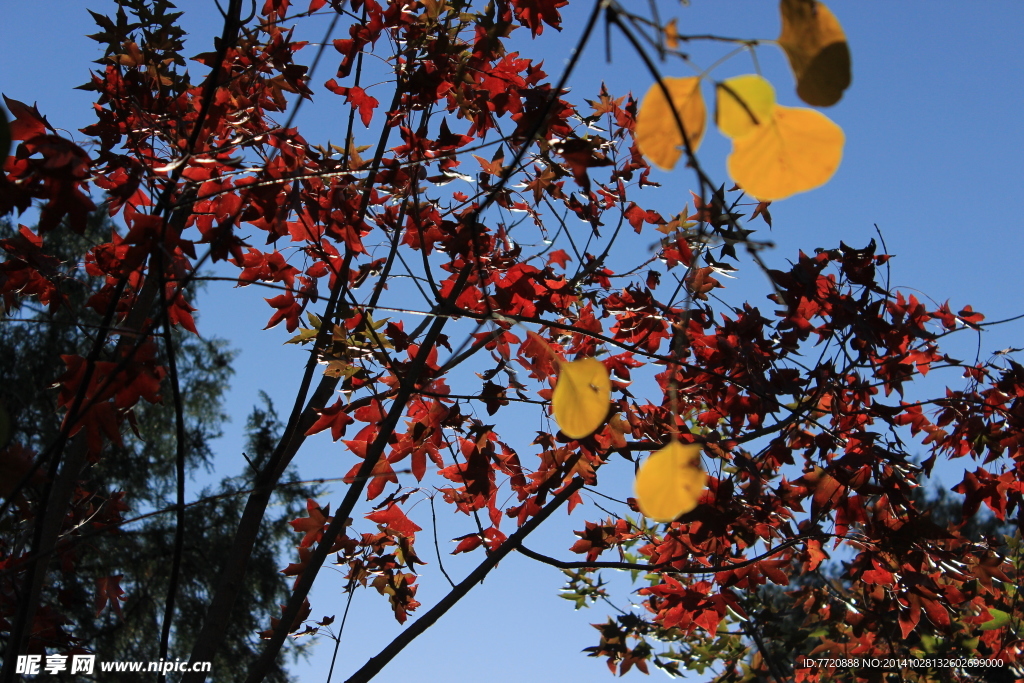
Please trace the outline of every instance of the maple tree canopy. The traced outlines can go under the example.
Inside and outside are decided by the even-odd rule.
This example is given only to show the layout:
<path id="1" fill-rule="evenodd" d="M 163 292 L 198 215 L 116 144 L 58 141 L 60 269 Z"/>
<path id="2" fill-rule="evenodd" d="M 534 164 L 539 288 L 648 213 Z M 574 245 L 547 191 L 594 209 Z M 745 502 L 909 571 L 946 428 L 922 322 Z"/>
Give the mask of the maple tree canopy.
<path id="1" fill-rule="evenodd" d="M 843 129 L 815 109 L 781 106 L 767 78 L 739 72 L 731 56 L 781 48 L 790 60 L 798 96 L 813 106 L 833 105 L 851 83 L 847 40 L 835 16 L 817 0 L 782 0 L 779 41 L 730 37 L 730 18 L 688 34 L 648 4 L 592 0 L 563 24 L 564 0 L 309 0 L 226 1 L 219 36 L 189 36 L 212 49 L 187 59 L 180 14 L 168 0 L 117 0 L 106 15 L 93 11 L 103 56 L 81 88 L 95 99 L 81 145 L 34 107 L 5 96 L 0 185 L 0 302 L 3 330 L 67 329 L 74 339 L 45 354 L 53 375 L 30 402 L 0 394 L 13 426 L 7 439 L 0 410 L 0 623 L 7 649 L 0 683 L 12 683 L 18 654 L 78 652 L 94 646 L 82 636 L 119 628 L 144 630 L 156 659 L 187 652 L 191 661 L 219 661 L 215 679 L 257 683 L 280 676 L 281 650 L 300 637 L 343 640 L 330 603 L 309 600 L 318 575 L 341 576 L 344 598 L 376 600 L 404 629 L 370 658 L 344 658 L 349 683 L 369 681 L 513 553 L 567 572 L 563 598 L 615 609 L 586 651 L 614 672 L 713 670 L 716 681 L 827 681 L 836 676 L 832 656 L 890 659 L 977 655 L 1014 666 L 1024 662 L 1024 608 L 1017 594 L 1024 562 L 1024 368 L 1007 352 L 962 361 L 946 352 L 946 338 L 996 325 L 968 305 L 932 302 L 892 287 L 884 244 L 850 245 L 835 238 L 795 253 L 773 254 L 758 229 L 787 230 L 787 214 L 771 203 L 828 183 L 839 167 L 845 143 Z M 222 454 L 233 476 L 215 496 L 195 491 L 188 475 L 200 456 L 195 421 L 217 410 L 190 402 L 201 330 L 199 282 L 215 297 L 225 280 L 263 312 L 266 335 L 303 360 L 278 429 L 258 428 L 258 453 Z M 603 29 L 625 42 L 644 99 L 603 84 L 578 88 L 580 59 Z M 118 552 L 154 517 L 175 530 L 163 554 L 167 580 L 150 592 L 153 567 Z M 587 516 L 551 557 L 530 548 L 530 535 L 562 508 Z M 283 599 L 259 613 L 260 648 L 238 635 L 238 607 L 275 577 Z M 705 96 L 713 94 L 717 127 L 731 142 L 727 181 L 707 171 Z M 934 506 L 921 487 L 940 461 L 968 462 L 952 503 Z M 847 680 L 945 680 L 950 671 L 888 664 L 886 670 L 845 667 Z M 293 538 L 279 577 L 252 574 L 269 532 Z M 160 495 L 140 502 L 103 482 L 111 470 L 145 478 Z M 567 59 L 536 60 L 534 38 L 564 31 Z M 275 519 L 271 510 L 286 492 L 307 505 L 296 519 Z M 335 139 L 313 140 L 305 118 L 324 110 Z M 598 573 L 615 570 L 635 582 L 624 602 Z M 750 301 L 736 300 L 729 278 L 764 286 Z M 934 394 L 915 380 L 942 370 L 953 379 Z M 295 463 L 318 468 L 316 482 L 289 481 Z M 325 482 L 321 469 L 338 473 L 321 497 L 297 488 Z M 60 256 L 61 239 L 81 242 L 84 255 Z M 436 602 L 417 592 L 425 583 L 448 592 Z M 181 683 L 203 683 L 207 672 L 189 671 Z M 166 446 L 145 461 L 147 439 Z M 89 232 L 100 214 L 113 228 Z"/>

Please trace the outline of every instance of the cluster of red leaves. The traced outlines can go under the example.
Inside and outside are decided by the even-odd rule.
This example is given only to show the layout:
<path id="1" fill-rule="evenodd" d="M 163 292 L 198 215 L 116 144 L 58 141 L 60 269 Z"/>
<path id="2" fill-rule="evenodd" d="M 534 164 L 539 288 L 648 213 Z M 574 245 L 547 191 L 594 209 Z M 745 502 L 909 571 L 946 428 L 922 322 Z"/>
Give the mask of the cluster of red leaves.
<path id="1" fill-rule="evenodd" d="M 664 388 L 676 381 L 683 410 L 706 427 L 707 452 L 722 460 L 698 508 L 662 530 L 591 524 L 572 549 L 593 561 L 601 551 L 634 548 L 653 565 L 685 571 L 680 577 L 664 572 L 652 586 L 640 590 L 651 617 L 627 632 L 610 622 L 597 628 L 618 634 L 591 651 L 626 671 L 634 662 L 624 645 L 627 636 L 681 640 L 679 633 L 712 637 L 728 610 L 751 624 L 736 596 L 770 582 L 793 589 L 792 598 L 807 630 L 818 632 L 808 656 L 907 657 L 925 636 L 966 644 L 962 653 L 1019 662 L 1021 641 L 1016 629 L 992 622 L 990 610 L 1013 611 L 1003 583 L 1016 583 L 1020 565 L 1000 539 L 967 539 L 960 526 L 939 527 L 911 496 L 921 474 L 929 474 L 938 458 L 971 457 L 983 463 L 952 490 L 962 494 L 964 523 L 984 504 L 1000 522 L 1024 515 L 1024 450 L 1021 446 L 1024 375 L 1018 364 L 961 367 L 972 388 L 920 403 L 881 401 L 939 362 L 958 367 L 961 363 L 939 353 L 937 340 L 945 333 L 977 325 L 982 318 L 970 308 L 953 315 L 946 303 L 930 311 L 913 297 L 891 296 L 875 281 L 875 268 L 889 257 L 876 255 L 873 243 L 864 250 L 847 247 L 801 257 L 789 272 L 772 272 L 778 288 L 774 321 L 749 307 L 717 323 L 697 312 L 692 315 L 681 367 L 658 376 Z M 836 585 L 803 585 L 795 578 L 816 571 L 828 555 L 824 544 L 854 548 L 853 562 L 844 563 Z M 931 456 L 918 467 L 899 437 L 905 424 L 931 448 Z M 817 366 L 799 373 L 784 362 L 812 340 L 820 357 Z M 798 668 L 797 680 L 817 680 L 829 672 Z M 790 481 L 782 468 L 802 465 L 803 475 Z M 759 452 L 747 452 L 744 444 L 761 435 Z M 648 415 L 666 409 L 650 405 L 630 408 Z"/>
<path id="2" fill-rule="evenodd" d="M 404 624 L 409 613 L 421 604 L 415 598 L 417 588 L 415 565 L 424 563 L 417 557 L 414 549 L 415 535 L 421 529 L 402 512 L 399 505 L 406 497 L 391 498 L 364 518 L 378 525 L 378 533 L 365 533 L 356 539 L 343 536 L 336 540 L 330 549 L 331 553 L 338 553 L 336 565 L 347 566 L 348 591 L 353 590 L 356 585 L 372 585 L 381 595 L 387 595 L 397 620 Z M 281 571 L 284 575 L 299 578 L 308 565 L 314 544 L 320 541 L 325 526 L 330 523 L 329 508 L 322 508 L 311 498 L 307 503 L 308 516 L 291 521 L 293 529 L 304 534 L 298 546 L 299 561 L 291 564 Z M 295 633 L 309 614 L 308 608 L 302 617 L 292 624 L 288 632 Z M 269 640 L 277 623 L 260 634 Z M 313 626 L 309 626 L 300 636 L 314 631 Z"/>

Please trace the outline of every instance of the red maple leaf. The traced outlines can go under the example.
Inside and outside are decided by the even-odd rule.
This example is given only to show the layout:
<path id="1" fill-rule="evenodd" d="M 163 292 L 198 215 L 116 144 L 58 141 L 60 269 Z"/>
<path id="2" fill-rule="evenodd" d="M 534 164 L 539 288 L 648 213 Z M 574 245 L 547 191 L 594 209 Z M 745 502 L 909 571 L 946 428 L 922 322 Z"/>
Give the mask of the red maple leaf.
<path id="1" fill-rule="evenodd" d="M 325 83 L 325 87 L 336 94 L 345 96 L 347 103 L 351 105 L 359 111 L 360 117 L 365 126 L 369 127 L 373 112 L 379 105 L 379 101 L 369 95 L 361 88 L 357 86 L 351 87 L 339 86 L 335 80 L 331 79 Z"/>
<path id="2" fill-rule="evenodd" d="M 457 554 L 474 550 L 482 544 L 482 538 L 478 531 L 473 533 L 453 539 L 454 540 L 459 542 L 452 554 Z"/>
<path id="3" fill-rule="evenodd" d="M 503 171 L 504 152 L 503 147 L 499 146 L 492 157 L 490 162 L 481 157 L 473 154 L 473 158 L 477 160 L 483 172 L 491 175 L 500 176 Z"/>
<path id="4" fill-rule="evenodd" d="M 301 608 L 289 629 L 289 633 L 294 633 L 308 617 L 311 612 L 311 606 L 307 598 L 305 599 Z M 271 628 L 259 632 L 259 636 L 263 639 L 270 639 L 281 622 L 281 618 L 271 618 Z M 282 616 L 286 608 L 286 605 L 280 605 Z"/>
<path id="5" fill-rule="evenodd" d="M 558 30 L 560 30 L 561 17 L 557 9 L 568 4 L 568 0 L 514 0 L 515 13 L 523 25 L 529 27 L 534 36 L 540 35 L 543 31 L 543 22 Z"/>
<path id="6" fill-rule="evenodd" d="M 585 192 L 590 192 L 590 180 L 587 172 L 587 168 L 613 165 L 614 162 L 599 151 L 594 144 L 586 140 L 577 138 L 568 140 L 556 147 L 555 151 L 563 157 L 577 183 L 582 187 Z"/>
<path id="7" fill-rule="evenodd" d="M 309 429 L 306 433 L 307 436 L 318 433 L 328 428 L 331 429 L 332 440 L 336 441 L 340 439 L 345 433 L 347 425 L 355 421 L 345 412 L 346 404 L 340 399 L 331 406 L 322 410 L 318 419 Z"/>
<path id="8" fill-rule="evenodd" d="M 567 262 L 572 261 L 572 259 L 565 251 L 560 249 L 549 254 L 548 260 L 548 264 L 557 263 L 560 267 L 564 269 Z"/>
<path id="9" fill-rule="evenodd" d="M 48 122 L 39 112 L 36 106 L 29 106 L 17 100 L 12 99 L 4 95 L 4 100 L 8 109 L 15 118 L 9 125 L 10 136 L 11 140 L 28 140 L 40 135 L 45 135 L 47 130 L 56 132 Z"/>
<path id="10" fill-rule="evenodd" d="M 122 615 L 120 601 L 124 599 L 124 591 L 120 588 L 119 583 L 124 575 L 115 575 L 100 578 L 96 580 L 97 592 L 94 600 L 95 608 L 95 613 L 97 617 L 101 614 L 105 606 L 109 603 L 112 608 L 120 618 Z"/>
<path id="11" fill-rule="evenodd" d="M 652 210 L 644 210 L 634 203 L 631 203 L 624 213 L 625 216 L 636 233 L 640 233 L 644 222 L 652 224 L 665 222 L 663 218 L 656 212 Z"/>
<path id="12" fill-rule="evenodd" d="M 289 522 L 296 532 L 301 532 L 305 534 L 300 543 L 300 547 L 308 547 L 321 539 L 324 526 L 330 522 L 329 506 L 324 510 L 310 497 L 307 502 L 308 517 L 298 518 Z"/>
<path id="13" fill-rule="evenodd" d="M 392 503 L 385 508 L 372 513 L 366 516 L 366 519 L 383 525 L 388 529 L 408 537 L 412 537 L 417 532 L 423 530 L 419 526 L 412 522 L 401 510 L 396 504 Z"/>
<path id="14" fill-rule="evenodd" d="M 984 320 L 985 315 L 974 311 L 970 305 L 966 305 L 957 315 L 964 323 L 972 327 L 977 327 L 977 324 Z"/>

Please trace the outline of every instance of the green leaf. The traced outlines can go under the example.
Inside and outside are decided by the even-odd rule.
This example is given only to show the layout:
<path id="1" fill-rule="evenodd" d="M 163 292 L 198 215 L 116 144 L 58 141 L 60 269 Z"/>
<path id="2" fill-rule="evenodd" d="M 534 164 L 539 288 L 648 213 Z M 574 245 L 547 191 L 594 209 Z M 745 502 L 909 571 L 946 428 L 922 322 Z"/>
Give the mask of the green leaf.
<path id="1" fill-rule="evenodd" d="M 1009 624 L 1011 620 L 1011 615 L 1008 613 L 998 609 L 989 607 L 988 611 L 992 618 L 991 620 L 984 622 L 980 625 L 981 630 L 987 631 L 999 629 Z"/>
<path id="2" fill-rule="evenodd" d="M 318 333 L 318 329 L 312 329 L 300 328 L 300 333 L 283 343 L 288 344 L 302 344 L 310 340 L 315 338 Z"/>

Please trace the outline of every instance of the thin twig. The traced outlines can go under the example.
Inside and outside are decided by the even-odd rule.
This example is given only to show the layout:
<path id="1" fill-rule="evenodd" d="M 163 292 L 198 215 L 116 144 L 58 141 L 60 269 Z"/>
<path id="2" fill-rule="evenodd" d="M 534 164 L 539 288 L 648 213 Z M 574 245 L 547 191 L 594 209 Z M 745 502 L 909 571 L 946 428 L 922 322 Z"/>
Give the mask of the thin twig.
<path id="1" fill-rule="evenodd" d="M 815 534 L 795 537 L 753 558 L 734 563 L 719 565 L 698 565 L 676 569 L 671 565 L 680 559 L 676 559 L 654 564 L 622 562 L 578 561 L 563 561 L 542 554 L 522 546 L 518 548 L 519 553 L 538 561 L 562 569 L 614 569 L 634 571 L 657 572 L 672 574 L 704 574 L 736 570 L 762 561 L 807 540 L 823 538 L 835 538 L 833 534 Z"/>
<path id="2" fill-rule="evenodd" d="M 171 387 L 175 421 L 176 513 L 173 552 L 166 596 L 160 643 L 160 659 L 165 660 L 167 656 L 180 575 L 184 546 L 185 520 L 185 490 L 186 480 L 185 463 L 186 435 L 184 419 L 184 410 L 177 367 L 176 352 L 169 315 L 170 301 L 162 300 L 161 305 L 163 321 L 163 338 L 168 360 L 168 377 Z M 162 681 L 166 680 L 166 675 L 162 670 L 157 680 Z M 163 286 L 161 277 L 161 295 L 166 297 L 166 287 Z M 162 257 L 159 264 L 161 276 L 163 272 Z"/>
<path id="3" fill-rule="evenodd" d="M 438 539 L 436 519 L 436 514 L 434 502 L 434 495 L 429 496 L 431 511 L 434 547 L 440 570 L 453 589 L 455 584 L 446 571 L 444 567 L 439 548 Z"/>
<path id="4" fill-rule="evenodd" d="M 539 513 L 530 519 L 495 550 L 490 553 L 472 572 L 433 607 L 411 624 L 407 626 L 403 632 L 351 676 L 345 683 L 366 683 L 378 673 L 408 645 L 429 628 L 476 585 L 481 582 L 494 567 L 511 552 L 519 547 L 523 540 L 531 533 L 567 500 L 583 486 L 583 480 L 578 477 L 567 485 L 544 506 Z"/>

